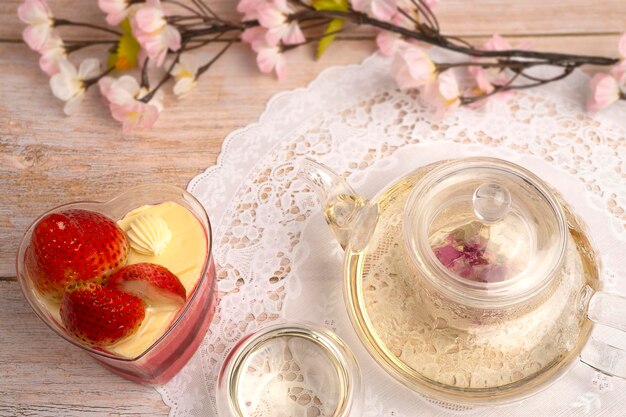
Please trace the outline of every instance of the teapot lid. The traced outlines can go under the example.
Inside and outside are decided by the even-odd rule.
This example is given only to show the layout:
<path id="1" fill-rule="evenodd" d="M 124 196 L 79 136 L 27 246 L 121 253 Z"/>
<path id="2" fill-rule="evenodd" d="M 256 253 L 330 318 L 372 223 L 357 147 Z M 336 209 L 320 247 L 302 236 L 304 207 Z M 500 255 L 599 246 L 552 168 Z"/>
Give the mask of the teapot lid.
<path id="1" fill-rule="evenodd" d="M 404 225 L 404 233 L 408 249 L 415 263 L 429 271 L 426 275 L 438 289 L 462 302 L 497 304 L 509 304 L 527 299 L 546 286 L 562 259 L 565 249 L 566 223 L 560 205 L 551 191 L 537 176 L 516 165 L 502 160 L 490 158 L 468 158 L 442 164 L 425 175 L 412 191 L 406 203 Z"/>

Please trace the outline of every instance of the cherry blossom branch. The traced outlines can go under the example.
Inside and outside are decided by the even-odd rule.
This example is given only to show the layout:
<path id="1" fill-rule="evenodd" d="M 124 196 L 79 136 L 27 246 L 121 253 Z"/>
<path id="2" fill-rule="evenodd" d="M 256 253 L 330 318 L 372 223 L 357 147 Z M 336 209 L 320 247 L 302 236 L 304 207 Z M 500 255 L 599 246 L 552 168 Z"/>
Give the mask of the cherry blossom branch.
<path id="1" fill-rule="evenodd" d="M 571 67 L 566 69 L 559 75 L 549 79 L 540 80 L 534 83 L 521 85 L 513 85 L 517 78 L 523 75 L 522 71 L 517 73 L 505 84 L 500 86 L 495 86 L 493 91 L 479 95 L 469 97 L 461 96 L 460 97 L 461 104 L 466 105 L 473 104 L 479 101 L 503 92 L 517 90 L 527 89 L 537 87 L 552 82 L 560 80 L 571 74 L 575 68 Z"/>
<path id="2" fill-rule="evenodd" d="M 621 58 L 536 51 L 521 46 L 515 47 L 496 34 L 483 46 L 475 46 L 460 37 L 445 35 L 432 8 L 439 0 L 241 0 L 236 9 L 244 15 L 240 22 L 222 19 L 204 0 L 160 0 L 173 6 L 165 10 L 159 0 L 111 0 L 98 3 L 111 27 L 57 18 L 53 16 L 45 0 L 24 0 L 17 14 L 29 27 L 23 32 L 26 43 L 41 55 L 39 65 L 50 77 L 53 94 L 65 102 L 64 111 L 69 114 L 74 112 L 89 87 L 97 83 L 115 119 L 122 123 L 124 131 L 154 125 L 163 106 L 161 90 L 168 81 L 173 80 L 173 93 L 181 98 L 194 87 L 198 78 L 205 73 L 238 41 L 248 44 L 257 55 L 256 62 L 262 73 L 275 72 L 279 79 L 286 75 L 286 52 L 304 45 L 317 43 L 317 58 L 321 56 L 338 34 L 360 26 L 370 27 L 377 31 L 376 42 L 382 54 L 392 57 L 391 73 L 401 89 L 418 89 L 420 99 L 447 111 L 461 105 L 478 106 L 491 97 L 507 98 L 515 91 L 538 87 L 564 79 L 583 65 L 610 67 L 610 71 L 595 75 L 590 82 L 591 90 L 587 107 L 592 113 L 626 98 L 626 33 L 622 36 L 618 47 Z M 83 27 L 114 35 L 114 40 L 83 40 L 64 43 L 55 29 L 62 26 Z M 99 59 L 87 58 L 77 67 L 67 59 L 72 52 L 95 45 L 104 45 L 108 54 L 106 70 L 101 72 Z M 436 62 L 424 45 L 430 45 L 462 55 L 467 59 L 452 62 Z M 223 44 L 217 53 L 203 64 L 195 51 L 217 43 Z M 538 67 L 557 68 L 557 73 L 551 76 L 539 76 L 532 70 Z M 125 73 L 138 65 L 140 59 L 144 61 L 138 76 Z M 149 77 L 160 76 L 158 83 L 150 90 Z"/>
<path id="3" fill-rule="evenodd" d="M 438 33 L 430 35 L 370 17 L 364 13 L 353 11 L 304 11 L 295 15 L 297 20 L 305 19 L 311 16 L 322 16 L 330 18 L 340 18 L 351 22 L 357 25 L 366 25 L 381 29 L 401 35 L 408 39 L 412 39 L 477 58 L 515 58 L 538 59 L 543 62 L 558 66 L 583 65 L 587 64 L 601 66 L 611 66 L 619 62 L 619 58 L 610 58 L 599 56 L 582 55 L 544 52 L 515 49 L 489 51 L 463 45 L 454 44 L 449 38 Z"/>

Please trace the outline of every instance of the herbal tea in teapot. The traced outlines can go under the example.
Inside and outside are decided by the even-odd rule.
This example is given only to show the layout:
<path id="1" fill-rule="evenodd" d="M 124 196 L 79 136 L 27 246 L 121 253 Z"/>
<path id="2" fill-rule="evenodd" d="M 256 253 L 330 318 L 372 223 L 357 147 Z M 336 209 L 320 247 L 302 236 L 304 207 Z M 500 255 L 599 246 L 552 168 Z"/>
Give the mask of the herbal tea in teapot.
<path id="1" fill-rule="evenodd" d="M 359 196 L 337 175 L 315 162 L 305 161 L 300 175 L 316 189 L 325 206 L 326 217 L 337 238 L 346 250 L 345 294 L 350 317 L 361 339 L 376 361 L 402 382 L 419 392 L 449 401 L 472 404 L 520 399 L 544 387 L 570 367 L 588 341 L 594 320 L 623 329 L 624 318 L 606 314 L 599 301 L 625 311 L 626 303 L 622 297 L 599 293 L 599 266 L 582 224 L 551 188 L 531 173 L 511 163 L 489 158 L 472 158 L 441 162 L 421 168 L 394 183 L 372 201 Z M 604 355 L 598 354 L 593 366 L 615 374 L 626 371 L 602 359 Z M 605 352 L 606 346 L 594 341 L 595 352 Z"/>

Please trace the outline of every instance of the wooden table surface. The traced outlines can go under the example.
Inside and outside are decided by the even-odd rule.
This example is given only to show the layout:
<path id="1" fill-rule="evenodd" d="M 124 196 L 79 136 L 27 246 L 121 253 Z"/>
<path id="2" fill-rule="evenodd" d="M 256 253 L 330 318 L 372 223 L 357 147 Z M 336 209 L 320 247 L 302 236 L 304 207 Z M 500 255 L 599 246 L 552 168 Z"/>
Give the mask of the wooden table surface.
<path id="1" fill-rule="evenodd" d="M 102 105 L 94 91 L 90 91 L 79 114 L 69 118 L 63 115 L 61 103 L 50 94 L 47 76 L 39 71 L 36 55 L 21 42 L 23 26 L 15 16 L 19 0 L 3 0 L 0 4 L 0 270 L 0 416 L 145 415 L 167 415 L 168 409 L 155 389 L 128 382 L 102 369 L 87 356 L 53 334 L 32 312 L 20 292 L 15 276 L 15 253 L 24 230 L 43 211 L 66 202 L 85 199 L 106 199 L 133 185 L 154 181 L 185 187 L 189 180 L 215 162 L 223 139 L 228 133 L 255 121 L 262 112 L 268 99 L 277 92 L 305 86 L 325 67 L 359 62 L 374 51 L 371 32 L 363 31 L 346 36 L 332 45 L 321 61 L 314 62 L 312 49 L 300 48 L 288 54 L 289 76 L 281 82 L 257 72 L 252 54 L 246 45 L 237 44 L 216 64 L 188 97 L 179 101 L 168 95 L 165 110 L 153 130 L 124 135 Z M 437 10 L 444 32 L 467 37 L 478 44 L 494 32 L 516 39 L 529 39 L 536 49 L 580 53 L 616 55 L 619 36 L 626 28 L 626 0 L 442 0 Z M 56 16 L 101 23 L 102 17 L 95 1 L 48 0 Z M 215 9 L 227 16 L 236 17 L 234 0 L 213 1 Z"/>

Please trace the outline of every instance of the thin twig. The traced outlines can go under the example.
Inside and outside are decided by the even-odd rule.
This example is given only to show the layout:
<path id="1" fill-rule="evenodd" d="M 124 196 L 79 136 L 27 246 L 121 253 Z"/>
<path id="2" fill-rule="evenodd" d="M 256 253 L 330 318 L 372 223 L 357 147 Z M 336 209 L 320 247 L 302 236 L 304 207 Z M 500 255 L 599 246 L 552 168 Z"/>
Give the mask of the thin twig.
<path id="1" fill-rule="evenodd" d="M 122 36 L 122 33 L 106 27 L 101 26 L 88 23 L 79 22 L 75 22 L 68 20 L 64 19 L 60 19 L 54 18 L 54 27 L 65 26 L 70 26 L 85 27 L 102 31 L 118 36 Z"/>
<path id="2" fill-rule="evenodd" d="M 212 38 L 205 40 L 198 44 L 191 47 L 186 48 L 185 52 L 189 51 L 203 47 L 212 42 L 218 41 L 225 33 L 220 33 L 218 34 Z"/>
<path id="3" fill-rule="evenodd" d="M 171 77 L 171 72 L 176 64 L 179 62 L 180 57 L 182 53 L 185 49 L 185 44 L 183 43 L 180 48 L 176 54 L 175 58 L 172 62 L 170 66 L 167 70 L 165 75 L 161 79 L 157 85 L 153 89 L 139 100 L 147 104 L 153 98 L 156 93 Z"/>
<path id="4" fill-rule="evenodd" d="M 191 0 L 202 10 L 203 10 L 210 15 L 219 20 L 221 20 L 215 12 L 202 0 Z"/>
<path id="5" fill-rule="evenodd" d="M 304 30 L 318 27 L 327 25 L 330 21 L 329 19 L 325 19 L 317 23 L 315 23 L 305 26 L 303 25 L 299 27 L 303 30 Z"/>
<path id="6" fill-rule="evenodd" d="M 320 36 L 307 38 L 304 43 L 289 45 L 282 45 L 282 51 L 288 51 L 296 48 L 303 45 L 318 41 L 324 38 L 331 36 L 333 36 L 340 33 L 345 32 L 345 29 L 340 29 L 338 30 L 326 33 Z"/>
<path id="7" fill-rule="evenodd" d="M 471 61 L 452 63 L 441 63 L 435 64 L 439 73 L 451 68 L 466 67 L 480 67 L 485 69 L 492 68 L 498 68 L 505 69 L 509 68 L 514 70 L 517 69 L 524 69 L 539 66 L 550 65 L 549 60 L 533 61 L 506 60 L 506 61 L 493 62 L 475 61 Z"/>
<path id="8" fill-rule="evenodd" d="M 310 10 L 316 10 L 309 4 L 308 4 L 301 0 L 287 0 L 292 3 L 294 3 L 293 4 L 304 8 Z"/>
<path id="9" fill-rule="evenodd" d="M 482 100 L 499 93 L 514 90 L 520 90 L 532 88 L 552 82 L 560 80 L 570 75 L 575 68 L 570 66 L 569 68 L 565 68 L 561 74 L 552 78 L 530 84 L 516 85 L 512 85 L 513 81 L 522 73 L 517 73 L 508 83 L 502 86 L 497 86 L 492 92 L 481 95 L 469 97 L 460 97 L 462 105 L 470 104 Z"/>
<path id="10" fill-rule="evenodd" d="M 213 18 L 201 15 L 187 16 L 180 16 L 174 15 L 176 16 L 170 16 L 166 17 L 168 23 L 175 23 L 181 21 L 195 20 L 199 20 L 203 22 L 215 20 Z"/>
<path id="11" fill-rule="evenodd" d="M 99 41 L 85 41 L 67 42 L 64 47 L 67 54 L 69 54 L 84 48 L 96 45 L 104 45 L 102 44 L 110 45 L 114 45 L 118 44 L 119 40 L 103 40 Z"/>
<path id="12" fill-rule="evenodd" d="M 435 15 L 432 11 L 430 7 L 422 0 L 417 0 L 420 4 L 422 7 L 422 11 L 424 15 L 432 24 L 433 29 L 437 32 L 439 32 L 440 28 L 438 20 Z"/>
<path id="13" fill-rule="evenodd" d="M 464 45 L 472 49 L 475 49 L 473 45 L 467 41 L 459 37 L 455 36 L 448 36 L 447 37 L 449 40 L 453 40 L 463 44 Z"/>
<path id="14" fill-rule="evenodd" d="M 149 57 L 146 57 L 143 64 L 141 74 L 141 80 L 140 87 L 143 88 L 149 89 L 149 85 L 148 70 Z"/>
<path id="15" fill-rule="evenodd" d="M 412 22 L 417 26 L 419 25 L 419 23 L 414 17 L 409 15 L 406 11 L 401 8 L 396 9 L 404 16 Z"/>
<path id="16" fill-rule="evenodd" d="M 115 66 L 111 66 L 97 76 L 90 79 L 82 80 L 85 90 L 89 88 L 93 85 L 95 84 L 101 79 L 107 75 L 115 69 Z"/>
<path id="17" fill-rule="evenodd" d="M 186 31 L 180 34 L 183 40 L 189 40 L 195 37 L 214 34 L 219 33 L 224 33 L 236 30 L 244 31 L 246 25 L 221 24 L 217 25 L 212 25 L 209 27 L 201 29 L 194 29 Z"/>
<path id="18" fill-rule="evenodd" d="M 203 15 L 205 14 L 200 11 L 194 9 L 176 0 L 164 0 L 170 3 L 174 4 L 184 9 L 193 13 L 197 16 L 205 16 Z"/>
<path id="19" fill-rule="evenodd" d="M 234 42 L 235 41 L 232 41 L 225 45 L 225 46 L 220 52 L 207 63 L 199 68 L 197 73 L 196 75 L 196 79 L 206 71 L 230 48 Z"/>

